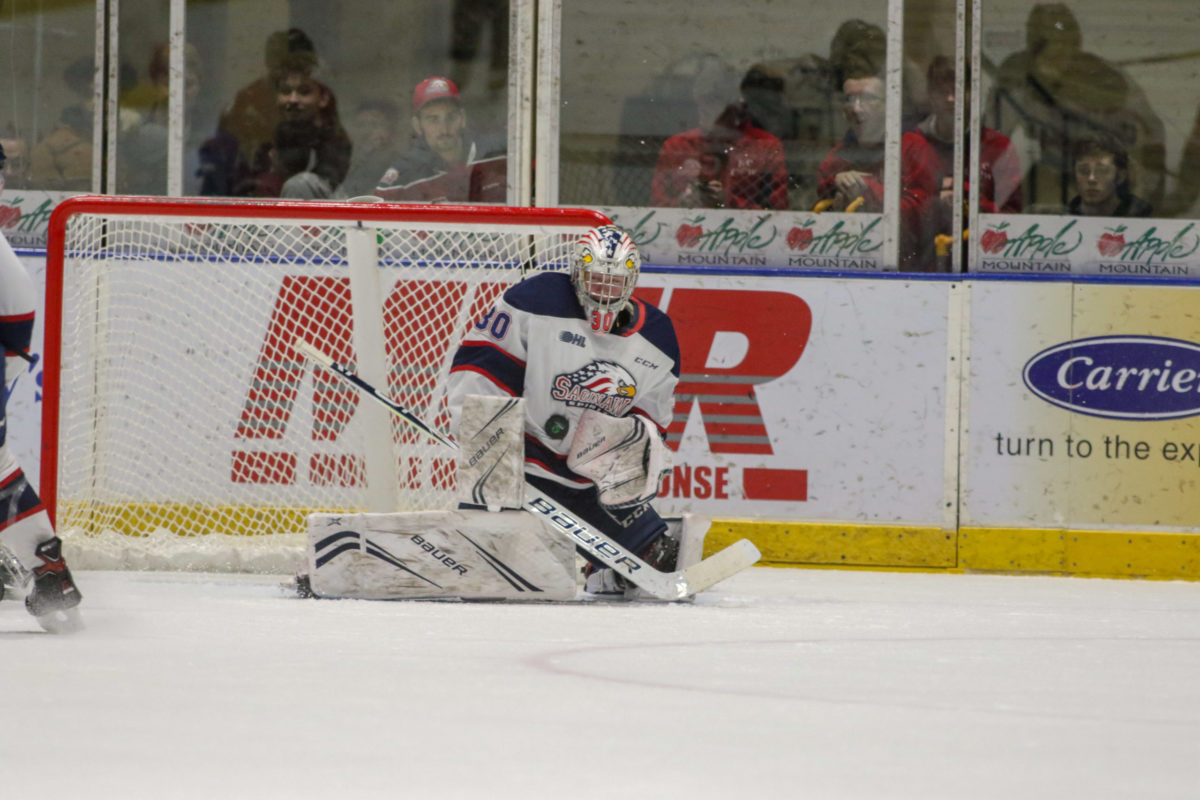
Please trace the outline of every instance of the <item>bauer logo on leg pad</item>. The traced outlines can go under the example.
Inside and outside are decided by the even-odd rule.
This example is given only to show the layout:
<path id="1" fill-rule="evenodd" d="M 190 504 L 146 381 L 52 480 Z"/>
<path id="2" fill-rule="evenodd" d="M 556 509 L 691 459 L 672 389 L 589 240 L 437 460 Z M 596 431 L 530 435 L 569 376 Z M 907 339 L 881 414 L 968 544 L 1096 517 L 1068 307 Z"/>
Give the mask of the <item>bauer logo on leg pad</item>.
<path id="1" fill-rule="evenodd" d="M 446 511 L 339 515 L 343 524 L 332 531 L 325 523 L 334 515 L 310 514 L 308 539 L 309 579 L 317 596 L 369 599 L 436 598 L 563 600 L 575 597 L 575 551 L 570 541 L 543 529 L 541 524 L 524 512 L 500 513 L 465 511 Z"/>
<path id="2" fill-rule="evenodd" d="M 523 502 L 524 470 L 524 400 L 519 398 L 473 395 L 465 397 L 457 428 L 460 445 L 457 479 L 459 502 L 497 510 L 504 508 L 520 508 Z"/>
<path id="3" fill-rule="evenodd" d="M 458 562 L 449 555 L 440 550 L 437 546 L 427 540 L 419 534 L 416 534 L 411 537 L 410 541 L 419 546 L 435 560 L 440 562 L 450 569 L 462 575 L 466 575 L 469 571 L 468 567 Z"/>

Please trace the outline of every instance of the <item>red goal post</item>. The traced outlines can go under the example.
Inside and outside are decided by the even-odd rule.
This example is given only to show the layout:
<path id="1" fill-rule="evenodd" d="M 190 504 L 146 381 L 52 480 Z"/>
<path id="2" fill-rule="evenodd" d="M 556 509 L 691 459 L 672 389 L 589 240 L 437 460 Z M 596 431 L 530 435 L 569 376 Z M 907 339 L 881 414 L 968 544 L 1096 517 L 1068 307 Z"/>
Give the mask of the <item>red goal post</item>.
<path id="1" fill-rule="evenodd" d="M 341 202 L 197 200 L 82 195 L 60 203 L 50 218 L 47 253 L 41 494 L 65 541 L 117 536 L 124 543 L 146 537 L 299 533 L 310 511 L 441 509 L 453 505 L 453 458 L 359 397 L 336 377 L 303 361 L 291 345 L 301 335 L 357 370 L 433 426 L 445 430 L 444 382 L 454 350 L 469 326 L 506 287 L 534 271 L 567 269 L 574 239 L 608 218 L 590 210 Z"/>

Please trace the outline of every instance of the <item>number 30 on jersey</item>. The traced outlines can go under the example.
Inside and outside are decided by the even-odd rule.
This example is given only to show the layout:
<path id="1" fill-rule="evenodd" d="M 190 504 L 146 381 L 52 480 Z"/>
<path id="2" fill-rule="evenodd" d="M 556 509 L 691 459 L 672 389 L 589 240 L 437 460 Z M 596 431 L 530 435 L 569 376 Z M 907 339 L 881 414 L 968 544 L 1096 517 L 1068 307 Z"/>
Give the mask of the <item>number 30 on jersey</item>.
<path id="1" fill-rule="evenodd" d="M 606 311 L 602 313 L 598 310 L 591 311 L 591 330 L 604 332 L 612 329 L 614 321 L 614 315 L 612 311 Z"/>
<path id="2" fill-rule="evenodd" d="M 511 321 L 510 315 L 506 312 L 498 312 L 493 308 L 475 324 L 476 329 L 483 331 L 488 330 L 495 339 L 499 340 L 504 338 L 509 328 Z"/>

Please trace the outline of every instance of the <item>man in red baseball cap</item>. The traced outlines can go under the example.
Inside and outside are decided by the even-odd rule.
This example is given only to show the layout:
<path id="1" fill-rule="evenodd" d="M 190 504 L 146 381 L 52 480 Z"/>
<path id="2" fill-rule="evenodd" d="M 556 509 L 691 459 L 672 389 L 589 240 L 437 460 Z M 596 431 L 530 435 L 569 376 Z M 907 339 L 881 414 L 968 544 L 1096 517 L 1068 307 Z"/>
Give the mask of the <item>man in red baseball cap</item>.
<path id="1" fill-rule="evenodd" d="M 413 141 L 408 151 L 383 176 L 374 194 L 389 200 L 430 202 L 461 201 L 499 202 L 504 200 L 506 185 L 506 143 L 501 140 L 473 139 L 467 126 L 467 115 L 456 84 L 447 77 L 431 76 L 416 85 L 412 99 L 412 117 Z"/>
<path id="2" fill-rule="evenodd" d="M 447 78 L 436 76 L 423 80 L 414 90 L 412 126 L 415 134 L 450 167 L 465 163 L 467 155 L 464 145 L 464 133 L 466 126 L 466 113 L 460 100 L 456 84 Z"/>

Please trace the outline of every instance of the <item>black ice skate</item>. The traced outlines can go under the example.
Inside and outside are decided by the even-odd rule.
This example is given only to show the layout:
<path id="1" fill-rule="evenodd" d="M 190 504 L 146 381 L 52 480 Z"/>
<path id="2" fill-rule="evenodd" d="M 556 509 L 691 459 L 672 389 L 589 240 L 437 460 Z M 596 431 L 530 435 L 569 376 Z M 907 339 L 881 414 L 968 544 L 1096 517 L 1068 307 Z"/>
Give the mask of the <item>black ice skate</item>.
<path id="1" fill-rule="evenodd" d="M 672 572 L 676 570 L 680 545 L 680 541 L 668 533 L 664 533 L 653 541 L 646 549 L 641 556 L 647 564 L 657 570 L 665 572 Z"/>
<path id="2" fill-rule="evenodd" d="M 33 581 L 32 589 L 25 599 L 27 609 L 45 630 L 54 633 L 66 633 L 82 628 L 82 620 L 77 609 L 82 597 L 62 556 L 61 549 L 62 542 L 57 536 L 38 545 L 34 554 L 43 562 L 32 570 Z"/>
<path id="3" fill-rule="evenodd" d="M 589 562 L 584 569 L 584 592 L 588 595 L 604 598 L 620 597 L 624 599 L 646 599 L 648 595 L 641 593 L 635 585 L 610 567 L 598 566 Z M 639 556 L 649 566 L 662 572 L 671 572 L 676 569 L 680 542 L 666 532 L 655 539 Z"/>

